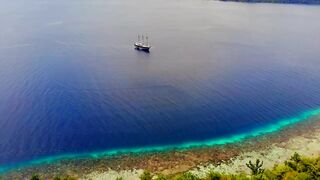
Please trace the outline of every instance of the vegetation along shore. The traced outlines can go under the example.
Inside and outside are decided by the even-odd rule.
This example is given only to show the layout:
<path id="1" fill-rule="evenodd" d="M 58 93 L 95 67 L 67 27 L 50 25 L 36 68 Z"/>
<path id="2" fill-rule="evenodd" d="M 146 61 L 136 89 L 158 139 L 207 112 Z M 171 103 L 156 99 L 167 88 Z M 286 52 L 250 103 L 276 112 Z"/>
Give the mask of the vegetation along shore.
<path id="1" fill-rule="evenodd" d="M 310 179 L 320 179 L 320 156 L 314 157 L 304 157 L 298 154 L 299 153 L 294 153 L 290 158 L 283 163 L 279 164 L 275 164 L 274 168 L 268 169 L 263 169 L 264 162 L 258 159 L 254 161 L 250 161 L 244 165 L 251 171 L 251 175 L 245 174 L 232 174 L 217 172 L 212 170 L 202 176 L 196 174 L 191 172 L 187 172 L 183 173 L 170 177 L 160 174 L 155 174 L 148 171 L 138 172 L 140 171 L 131 172 L 133 173 L 129 176 L 124 173 L 120 174 L 114 173 L 112 178 L 112 174 L 102 174 L 90 177 L 83 178 L 85 179 L 113 179 L 117 180 L 130 179 L 153 180 L 220 180 L 218 179 L 230 180 L 234 179 L 245 180 L 258 179 L 256 180 L 271 179 L 301 179 L 305 180 Z M 56 176 L 51 179 L 56 180 L 71 180 L 82 179 L 74 176 L 66 176 L 62 177 Z M 37 175 L 32 175 L 31 180 L 42 180 L 41 176 Z"/>

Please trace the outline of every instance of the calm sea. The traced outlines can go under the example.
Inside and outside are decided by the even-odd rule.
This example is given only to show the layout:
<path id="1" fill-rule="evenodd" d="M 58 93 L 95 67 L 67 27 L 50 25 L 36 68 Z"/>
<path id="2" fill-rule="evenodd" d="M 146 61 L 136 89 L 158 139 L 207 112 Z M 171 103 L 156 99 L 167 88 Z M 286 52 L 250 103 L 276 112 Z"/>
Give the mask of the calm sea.
<path id="1" fill-rule="evenodd" d="M 7 165 L 38 158 L 69 153 L 79 153 L 112 149 L 177 144 L 190 141 L 194 142 L 246 132 L 275 123 L 281 119 L 294 117 L 303 112 L 320 108 L 320 6 L 233 3 L 199 0 L 32 0 L 25 0 L 1 1 L 0 12 L 0 165 Z M 150 54 L 133 50 L 133 44 L 139 33 L 149 35 L 152 46 Z"/>

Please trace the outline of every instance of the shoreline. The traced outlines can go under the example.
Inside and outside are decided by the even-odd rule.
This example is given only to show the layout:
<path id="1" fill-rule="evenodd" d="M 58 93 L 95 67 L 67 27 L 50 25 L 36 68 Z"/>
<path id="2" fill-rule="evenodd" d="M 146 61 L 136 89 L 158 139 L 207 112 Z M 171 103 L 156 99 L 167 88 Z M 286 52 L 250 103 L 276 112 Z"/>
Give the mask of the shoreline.
<path id="1" fill-rule="evenodd" d="M 61 161 L 79 159 L 95 159 L 107 157 L 120 156 L 128 154 L 137 154 L 160 153 L 174 151 L 186 151 L 194 149 L 205 148 L 215 148 L 215 146 L 226 145 L 230 145 L 240 143 L 248 139 L 257 138 L 266 134 L 276 133 L 282 129 L 295 124 L 309 119 L 315 116 L 320 115 L 320 109 L 315 109 L 313 110 L 309 110 L 298 114 L 297 116 L 289 118 L 279 120 L 275 123 L 267 125 L 264 127 L 258 128 L 245 133 L 236 134 L 226 137 L 211 139 L 203 141 L 195 142 L 189 142 L 178 144 L 158 146 L 154 146 L 137 148 L 127 148 L 111 150 L 85 153 L 71 154 L 73 153 L 46 157 L 37 159 L 30 161 L 15 164 L 5 167 L 0 167 L 0 174 L 4 174 L 13 170 L 18 169 L 48 164 L 52 164 Z"/>
<path id="2" fill-rule="evenodd" d="M 124 169 L 117 170 L 111 169 L 104 171 L 95 171 L 86 175 L 81 177 L 80 179 L 116 179 L 117 177 L 121 177 L 125 179 L 139 180 L 139 176 L 144 172 L 142 171 L 146 169 L 151 172 L 164 174 L 169 177 L 173 177 L 178 174 L 189 172 L 201 178 L 204 178 L 206 174 L 212 170 L 215 172 L 225 174 L 243 174 L 250 175 L 250 170 L 246 167 L 246 163 L 250 160 L 260 159 L 265 162 L 263 168 L 270 169 L 276 164 L 282 163 L 287 160 L 296 152 L 304 156 L 311 157 L 315 157 L 320 155 L 320 149 L 318 148 L 320 145 L 320 117 L 317 116 L 305 122 L 301 122 L 293 126 L 283 130 L 277 134 L 265 135 L 259 140 L 258 138 L 245 142 L 247 144 L 239 144 L 235 147 L 224 147 L 224 151 L 213 156 L 219 160 L 218 162 L 211 161 L 203 162 L 198 165 L 188 169 L 177 172 L 161 171 L 157 171 L 145 168 L 141 168 L 139 169 L 135 168 L 123 170 Z M 239 153 L 224 159 L 220 156 L 226 152 L 230 153 L 231 148 L 238 148 Z M 197 156 L 197 149 L 193 153 L 189 154 L 192 157 Z M 313 132 L 311 134 L 307 131 Z M 240 150 L 241 147 L 245 149 Z M 181 166 L 182 170 L 183 166 Z"/>
<path id="3" fill-rule="evenodd" d="M 320 128 L 319 116 L 318 113 L 311 117 L 297 122 L 290 126 L 286 126 L 280 130 L 275 132 L 248 138 L 242 141 L 223 145 L 195 147 L 181 150 L 177 149 L 162 151 L 138 153 L 126 153 L 117 155 L 117 154 L 110 156 L 85 158 L 63 159 L 52 162 L 33 165 L 33 166 L 14 169 L 4 174 L 4 177 L 19 178 L 27 177 L 35 173 L 43 174 L 47 178 L 51 178 L 56 175 L 63 175 L 67 174 L 79 177 L 84 177 L 94 173 L 98 175 L 102 173 L 113 173 L 117 172 L 126 174 L 142 172 L 142 169 L 171 176 L 172 175 L 194 169 L 197 167 L 203 171 L 205 171 L 206 167 L 214 167 L 220 165 L 220 168 L 224 167 L 234 161 L 234 163 L 238 156 L 243 158 L 246 153 L 255 152 L 254 154 L 260 154 L 257 152 L 262 152 L 265 154 L 264 150 L 276 147 L 282 144 L 287 144 L 291 139 L 304 137 L 306 134 L 306 130 L 310 131 L 311 127 L 315 133 L 319 131 L 319 134 L 315 135 L 320 138 Z M 311 138 L 310 133 L 307 133 Z M 306 139 L 301 141 L 307 141 Z"/>
<path id="4" fill-rule="evenodd" d="M 215 172 L 229 174 L 242 174 L 240 173 L 250 174 L 250 169 L 246 167 L 246 163 L 250 161 L 258 159 L 264 162 L 263 168 L 268 169 L 272 169 L 275 164 L 279 164 L 289 159 L 295 153 L 308 157 L 316 157 L 320 155 L 320 124 L 319 122 L 313 125 L 317 126 L 312 129 L 313 133 L 305 133 L 291 138 L 284 142 L 279 142 L 270 144 L 268 148 L 255 151 L 251 151 L 243 153 L 240 155 L 231 159 L 229 163 L 225 163 L 215 166 L 211 164 L 207 166 L 199 166 L 191 172 L 200 177 L 204 177 L 210 170 L 214 170 Z"/>

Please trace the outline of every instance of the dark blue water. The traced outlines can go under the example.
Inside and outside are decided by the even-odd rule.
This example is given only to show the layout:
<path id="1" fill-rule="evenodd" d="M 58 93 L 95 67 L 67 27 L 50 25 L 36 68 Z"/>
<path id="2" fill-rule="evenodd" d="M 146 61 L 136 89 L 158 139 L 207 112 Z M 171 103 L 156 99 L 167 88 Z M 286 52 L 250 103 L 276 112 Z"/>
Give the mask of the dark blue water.
<path id="1" fill-rule="evenodd" d="M 227 136 L 248 131 L 274 123 L 281 119 L 293 117 L 302 112 L 320 107 L 320 6 L 228 3 L 190 0 L 185 1 L 171 0 L 97 0 L 43 1 L 38 0 L 22 1 L 14 0 L 0 3 L 0 165 L 7 165 L 42 157 L 70 153 L 78 153 L 121 148 L 176 144 L 192 141 L 198 141 Z M 150 54 L 133 50 L 132 44 L 138 33 L 148 33 L 153 47 Z"/>

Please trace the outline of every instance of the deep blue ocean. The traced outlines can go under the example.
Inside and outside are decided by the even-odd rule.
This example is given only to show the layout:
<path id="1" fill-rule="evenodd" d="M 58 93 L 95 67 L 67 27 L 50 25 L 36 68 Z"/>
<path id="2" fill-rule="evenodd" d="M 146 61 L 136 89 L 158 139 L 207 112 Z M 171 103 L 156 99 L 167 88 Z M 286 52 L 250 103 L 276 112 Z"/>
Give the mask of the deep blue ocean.
<path id="1" fill-rule="evenodd" d="M 309 110 L 320 109 L 320 6 L 302 5 L 252 4 L 194 0 L 59 0 L 53 1 L 39 0 L 13 1 L 1 1 L 0 16 L 0 165 L 5 166 L 51 156 L 121 149 L 125 148 L 173 145 L 189 142 L 197 142 L 244 133 L 276 123 L 282 119 L 291 118 Z M 133 44 L 139 33 L 148 34 L 153 47 L 150 53 L 140 52 L 133 49 Z"/>

